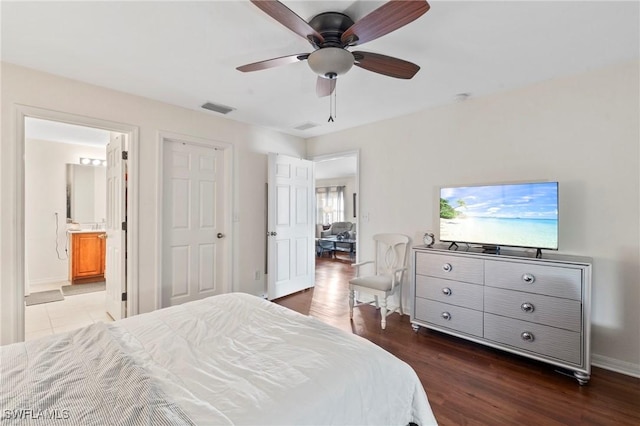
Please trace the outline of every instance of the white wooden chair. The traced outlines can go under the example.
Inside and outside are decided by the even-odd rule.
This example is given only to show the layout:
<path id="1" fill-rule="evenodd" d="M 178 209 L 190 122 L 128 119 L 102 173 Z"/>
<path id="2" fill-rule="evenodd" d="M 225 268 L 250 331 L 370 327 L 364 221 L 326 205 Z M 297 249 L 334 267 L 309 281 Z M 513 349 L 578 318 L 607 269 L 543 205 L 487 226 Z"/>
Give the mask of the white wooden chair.
<path id="1" fill-rule="evenodd" d="M 403 275 L 407 268 L 409 237 L 401 234 L 377 234 L 373 236 L 375 243 L 375 260 L 371 261 L 360 262 L 353 265 L 356 269 L 354 278 L 349 281 L 349 308 L 350 318 L 353 319 L 353 310 L 356 301 L 355 292 L 363 292 L 374 296 L 374 301 L 364 304 L 374 304 L 381 310 L 381 328 L 386 329 L 386 317 L 396 311 L 403 315 L 402 304 L 402 295 L 401 291 Z M 387 297 L 397 293 L 398 307 L 388 310 L 387 303 Z M 373 275 L 361 275 L 362 266 L 373 264 Z"/>

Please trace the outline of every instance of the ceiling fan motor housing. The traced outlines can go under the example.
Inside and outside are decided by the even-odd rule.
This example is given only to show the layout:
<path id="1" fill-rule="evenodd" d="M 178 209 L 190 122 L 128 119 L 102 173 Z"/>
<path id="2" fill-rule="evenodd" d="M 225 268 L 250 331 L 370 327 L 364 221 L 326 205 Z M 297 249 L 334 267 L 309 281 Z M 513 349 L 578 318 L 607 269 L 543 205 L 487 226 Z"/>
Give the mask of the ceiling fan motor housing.
<path id="1" fill-rule="evenodd" d="M 345 47 L 341 40 L 341 37 L 344 32 L 354 24 L 353 20 L 348 16 L 342 13 L 336 12 L 326 12 L 315 16 L 309 21 L 309 25 L 324 37 L 324 42 L 315 45 L 320 48 L 327 47 Z"/>
<path id="2" fill-rule="evenodd" d="M 350 27 L 354 24 L 353 20 L 346 15 L 338 12 L 326 12 L 315 16 L 309 23 L 311 27 L 323 36 L 325 42 L 319 43 L 312 41 L 312 45 L 319 48 L 309 55 L 308 59 L 308 63 L 310 67 L 315 73 L 324 78 L 333 79 L 349 71 L 353 65 L 354 61 L 353 54 L 346 50 L 341 40 L 342 34 Z"/>

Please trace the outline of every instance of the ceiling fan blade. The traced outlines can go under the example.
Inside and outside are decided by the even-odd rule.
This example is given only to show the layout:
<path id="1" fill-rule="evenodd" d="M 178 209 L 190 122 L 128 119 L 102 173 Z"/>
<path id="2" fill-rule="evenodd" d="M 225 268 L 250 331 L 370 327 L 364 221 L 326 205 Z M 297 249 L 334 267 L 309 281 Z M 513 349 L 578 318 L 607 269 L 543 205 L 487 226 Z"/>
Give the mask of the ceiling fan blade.
<path id="1" fill-rule="evenodd" d="M 325 78 L 318 75 L 316 87 L 316 92 L 318 97 L 325 97 L 330 95 L 334 92 L 336 85 L 336 78 L 330 79 Z"/>
<path id="2" fill-rule="evenodd" d="M 341 41 L 344 45 L 358 45 L 376 39 L 408 24 L 421 16 L 429 10 L 430 6 L 426 0 L 390 0 L 355 23 L 342 34 Z"/>
<path id="3" fill-rule="evenodd" d="M 392 77 L 403 79 L 410 79 L 420 70 L 419 66 L 413 63 L 396 58 L 384 55 L 367 52 L 356 51 L 351 53 L 353 53 L 355 60 L 354 65 L 370 71 Z"/>
<path id="4" fill-rule="evenodd" d="M 243 72 L 248 72 L 261 70 L 266 69 L 297 62 L 308 59 L 309 54 L 305 53 L 303 54 L 298 54 L 275 58 L 258 62 L 252 63 L 237 67 L 236 69 Z"/>
<path id="5" fill-rule="evenodd" d="M 324 42 L 323 36 L 314 29 L 303 19 L 292 11 L 279 1 L 271 0 L 252 0 L 250 1 L 268 15 L 295 33 L 308 40 L 315 45 Z"/>

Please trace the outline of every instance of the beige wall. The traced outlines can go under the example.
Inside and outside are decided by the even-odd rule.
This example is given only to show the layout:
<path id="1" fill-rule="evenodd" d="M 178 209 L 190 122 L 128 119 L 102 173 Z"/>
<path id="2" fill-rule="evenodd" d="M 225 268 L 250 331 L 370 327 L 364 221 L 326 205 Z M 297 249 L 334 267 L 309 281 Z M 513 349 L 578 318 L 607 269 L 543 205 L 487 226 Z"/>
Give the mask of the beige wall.
<path id="1" fill-rule="evenodd" d="M 234 289 L 260 295 L 265 291 L 264 274 L 260 280 L 255 280 L 254 270 L 264 271 L 265 257 L 265 186 L 267 171 L 267 153 L 272 151 L 304 158 L 306 147 L 302 139 L 261 128 L 247 125 L 206 112 L 194 111 L 8 64 L 2 62 L 1 75 L 2 90 L 1 193 L 2 207 L 0 211 L 0 275 L 2 336 L 0 341 L 4 344 L 16 340 L 16 325 L 15 297 L 16 293 L 15 270 L 16 224 L 22 219 L 14 217 L 16 188 L 15 171 L 16 131 L 16 104 L 25 105 L 137 126 L 139 130 L 139 269 L 140 273 L 139 312 L 148 312 L 156 307 L 157 276 L 158 266 L 156 259 L 158 153 L 159 145 L 158 132 L 163 131 L 231 143 L 234 147 L 234 189 L 233 213 L 238 219 L 234 221 L 233 244 L 234 250 L 233 281 Z"/>
<path id="2" fill-rule="evenodd" d="M 635 62 L 571 77 L 545 82 L 521 89 L 432 109 L 358 128 L 308 140 L 307 150 L 310 157 L 353 149 L 360 150 L 360 232 L 361 254 L 365 259 L 372 250 L 371 237 L 376 232 L 401 232 L 413 237 L 437 226 L 437 190 L 440 185 L 491 183 L 504 181 L 557 180 L 560 185 L 560 252 L 593 257 L 592 326 L 592 348 L 594 363 L 640 375 L 640 256 L 639 93 L 639 62 Z"/>

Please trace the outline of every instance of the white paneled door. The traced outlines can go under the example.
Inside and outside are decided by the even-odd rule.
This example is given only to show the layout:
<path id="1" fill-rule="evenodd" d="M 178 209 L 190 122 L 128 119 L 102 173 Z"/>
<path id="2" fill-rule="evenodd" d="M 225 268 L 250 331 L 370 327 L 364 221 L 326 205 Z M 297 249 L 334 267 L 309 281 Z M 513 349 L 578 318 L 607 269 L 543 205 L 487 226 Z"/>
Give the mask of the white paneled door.
<path id="1" fill-rule="evenodd" d="M 126 232 L 123 225 L 126 221 L 126 162 L 123 158 L 123 153 L 126 149 L 125 135 L 117 133 L 112 133 L 107 149 L 107 209 L 105 229 L 106 243 L 105 275 L 106 287 L 106 311 L 116 320 L 126 317 L 126 304 L 124 295 L 126 295 Z"/>
<path id="2" fill-rule="evenodd" d="M 314 286 L 315 265 L 314 204 L 314 189 L 313 162 L 297 158 L 276 154 L 269 154 L 268 171 L 268 227 L 267 231 L 268 269 L 268 299 L 272 300 Z"/>
<path id="3" fill-rule="evenodd" d="M 163 224 L 162 245 L 162 307 L 183 303 L 222 293 L 226 290 L 224 268 L 227 239 L 223 228 L 225 223 L 224 194 L 224 156 L 215 147 L 165 139 L 163 150 L 163 203 L 162 220 Z"/>

